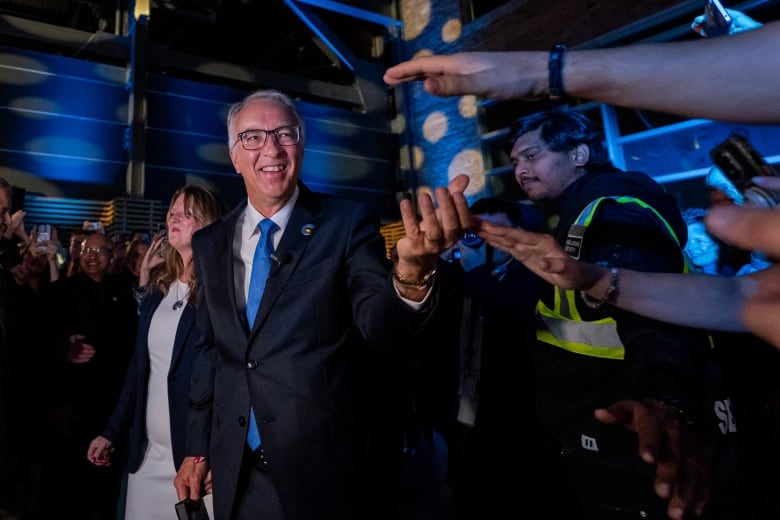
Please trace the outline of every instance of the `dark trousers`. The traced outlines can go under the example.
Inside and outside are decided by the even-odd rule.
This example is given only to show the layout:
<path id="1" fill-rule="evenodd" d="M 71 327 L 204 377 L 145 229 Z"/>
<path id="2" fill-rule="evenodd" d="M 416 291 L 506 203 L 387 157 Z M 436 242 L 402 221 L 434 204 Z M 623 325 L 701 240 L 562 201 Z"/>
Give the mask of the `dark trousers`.
<path id="1" fill-rule="evenodd" d="M 286 520 L 277 492 L 262 456 L 262 449 L 252 452 L 247 448 L 245 452 L 238 484 L 236 505 L 230 519 L 235 520 Z"/>

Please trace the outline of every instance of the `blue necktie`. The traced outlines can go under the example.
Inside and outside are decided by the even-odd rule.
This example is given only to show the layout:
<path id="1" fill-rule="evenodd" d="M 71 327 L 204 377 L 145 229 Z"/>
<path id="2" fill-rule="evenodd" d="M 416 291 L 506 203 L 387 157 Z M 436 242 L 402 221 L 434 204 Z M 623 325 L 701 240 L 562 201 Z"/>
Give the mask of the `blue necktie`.
<path id="1" fill-rule="evenodd" d="M 272 233 L 279 228 L 272 220 L 265 218 L 258 223 L 261 235 L 254 253 L 246 309 L 247 317 L 250 329 L 253 325 L 265 287 L 266 280 L 271 266 L 273 248 Z M 253 409 L 250 408 L 250 418 L 247 439 L 247 443 L 253 452 L 262 444 Z"/>

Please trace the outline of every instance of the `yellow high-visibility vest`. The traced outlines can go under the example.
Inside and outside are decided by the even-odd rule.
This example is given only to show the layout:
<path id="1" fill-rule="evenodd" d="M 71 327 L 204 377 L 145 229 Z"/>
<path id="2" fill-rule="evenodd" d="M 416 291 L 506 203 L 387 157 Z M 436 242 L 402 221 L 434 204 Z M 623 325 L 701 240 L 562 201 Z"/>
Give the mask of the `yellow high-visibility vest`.
<path id="1" fill-rule="evenodd" d="M 577 354 L 601 358 L 623 360 L 625 352 L 617 331 L 616 322 L 610 317 L 588 321 L 582 319 L 577 306 L 577 291 L 560 289 L 557 285 L 554 289 L 554 296 L 551 309 L 540 299 L 536 305 L 537 327 L 536 336 L 538 340 Z M 627 196 L 599 197 L 586 206 L 570 227 L 564 249 L 572 258 L 579 259 L 585 232 L 590 224 L 599 205 L 606 200 L 627 204 L 635 204 L 650 211 L 656 218 L 661 226 L 678 246 L 683 262 L 683 272 L 687 273 L 688 269 L 680 242 L 672 227 L 658 211 L 638 198 Z"/>

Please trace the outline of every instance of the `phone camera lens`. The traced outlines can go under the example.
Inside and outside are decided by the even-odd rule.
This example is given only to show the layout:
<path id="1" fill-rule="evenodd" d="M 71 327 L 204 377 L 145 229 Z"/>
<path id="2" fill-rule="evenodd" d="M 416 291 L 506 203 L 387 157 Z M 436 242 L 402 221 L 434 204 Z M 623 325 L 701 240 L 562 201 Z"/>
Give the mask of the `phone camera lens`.
<path id="1" fill-rule="evenodd" d="M 480 248 L 485 241 L 474 232 L 465 232 L 462 237 L 460 241 L 464 246 L 474 249 Z"/>

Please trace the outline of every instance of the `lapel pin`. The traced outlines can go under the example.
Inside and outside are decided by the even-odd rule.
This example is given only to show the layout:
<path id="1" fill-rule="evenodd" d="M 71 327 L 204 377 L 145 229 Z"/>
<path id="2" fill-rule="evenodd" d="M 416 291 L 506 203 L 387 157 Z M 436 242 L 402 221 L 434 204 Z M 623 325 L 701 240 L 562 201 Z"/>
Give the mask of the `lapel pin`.
<path id="1" fill-rule="evenodd" d="M 310 236 L 313 234 L 315 227 L 313 224 L 306 224 L 302 226 L 301 231 L 302 235 L 306 236 Z"/>

